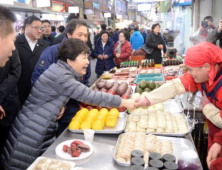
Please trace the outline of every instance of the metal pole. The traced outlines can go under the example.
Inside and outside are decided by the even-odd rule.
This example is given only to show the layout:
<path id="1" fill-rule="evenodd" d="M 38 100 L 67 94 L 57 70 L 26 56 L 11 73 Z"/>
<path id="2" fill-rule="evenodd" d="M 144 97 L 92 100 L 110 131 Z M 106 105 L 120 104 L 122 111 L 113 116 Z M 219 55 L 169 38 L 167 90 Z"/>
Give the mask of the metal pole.
<path id="1" fill-rule="evenodd" d="M 116 17 L 115 16 L 115 4 L 116 0 L 113 0 L 113 5 L 112 3 L 113 7 L 113 8 L 112 12 L 113 10 L 114 14 L 112 14 L 113 16 L 113 29 L 115 29 Z"/>

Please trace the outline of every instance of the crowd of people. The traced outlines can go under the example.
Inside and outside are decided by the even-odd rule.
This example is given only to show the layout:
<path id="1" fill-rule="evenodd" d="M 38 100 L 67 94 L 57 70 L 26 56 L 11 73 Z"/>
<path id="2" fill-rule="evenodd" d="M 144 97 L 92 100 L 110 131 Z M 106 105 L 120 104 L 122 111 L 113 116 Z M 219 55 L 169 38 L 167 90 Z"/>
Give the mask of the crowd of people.
<path id="1" fill-rule="evenodd" d="M 89 78 L 91 74 L 90 61 L 91 57 L 97 59 L 95 71 L 98 76 L 116 66 L 120 67 L 120 62 L 128 60 L 133 50 L 137 50 L 144 46 L 148 49 L 147 58 L 154 59 L 156 64 L 162 62 L 161 52 L 167 44 L 160 32 L 160 24 L 153 24 L 150 34 L 144 30 L 140 30 L 137 26 L 132 30 L 126 28 L 122 30 L 116 29 L 113 34 L 111 29 L 107 29 L 105 24 L 101 24 L 101 31 L 95 37 L 94 43 L 90 42 L 88 25 L 82 20 L 69 15 L 66 26 L 58 27 L 59 35 L 55 35 L 56 28 L 52 26 L 50 22 L 46 20 L 42 21 L 34 15 L 27 18 L 24 23 L 23 31 L 16 37 L 15 29 L 13 24 L 16 20 L 15 14 L 5 7 L 0 6 L 0 123 L 0 137 L 1 170 L 24 170 L 39 156 L 46 150 L 68 125 L 74 115 L 79 109 L 80 102 L 84 102 L 105 107 L 126 107 L 130 109 L 147 106 L 157 103 L 176 96 L 185 92 L 199 90 L 203 92 L 202 102 L 203 106 L 203 114 L 206 116 L 209 128 L 208 147 L 208 152 L 207 163 L 210 170 L 219 170 L 221 167 L 222 152 L 221 148 L 222 142 L 222 115 L 221 111 L 222 107 L 222 86 L 222 52 L 220 48 L 208 42 L 198 44 L 188 49 L 185 58 L 185 64 L 189 71 L 182 76 L 165 84 L 150 93 L 140 100 L 122 99 L 118 96 L 92 90 L 88 88 Z M 218 37 L 214 41 L 220 39 L 221 35 L 222 24 L 220 22 L 219 27 L 210 32 Z"/>

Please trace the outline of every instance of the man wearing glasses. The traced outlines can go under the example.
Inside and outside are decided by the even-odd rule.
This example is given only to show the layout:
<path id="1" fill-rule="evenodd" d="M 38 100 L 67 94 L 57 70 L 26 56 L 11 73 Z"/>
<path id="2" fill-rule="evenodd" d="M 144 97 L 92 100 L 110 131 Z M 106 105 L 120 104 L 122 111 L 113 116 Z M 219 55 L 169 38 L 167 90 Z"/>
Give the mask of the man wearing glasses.
<path id="1" fill-rule="evenodd" d="M 18 90 L 21 106 L 24 102 L 27 98 L 30 92 L 31 88 L 31 79 L 32 73 L 37 62 L 43 50 L 47 47 L 48 47 L 48 43 L 41 39 L 43 30 L 42 24 L 41 20 L 37 17 L 33 15 L 33 16 L 28 17 L 25 21 L 24 25 L 25 29 L 25 33 L 17 37 L 15 44 L 16 47 L 19 53 L 20 58 L 22 67 L 20 81 L 19 79 L 18 86 Z"/>

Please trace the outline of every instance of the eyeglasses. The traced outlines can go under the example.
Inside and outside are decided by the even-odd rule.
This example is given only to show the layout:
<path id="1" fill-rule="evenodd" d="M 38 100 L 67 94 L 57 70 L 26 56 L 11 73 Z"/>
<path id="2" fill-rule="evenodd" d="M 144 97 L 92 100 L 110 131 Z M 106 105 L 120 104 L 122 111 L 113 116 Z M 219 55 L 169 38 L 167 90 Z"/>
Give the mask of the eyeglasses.
<path id="1" fill-rule="evenodd" d="M 42 27 L 34 26 L 30 25 L 30 26 L 38 31 L 38 30 L 43 31 L 45 29 Z"/>

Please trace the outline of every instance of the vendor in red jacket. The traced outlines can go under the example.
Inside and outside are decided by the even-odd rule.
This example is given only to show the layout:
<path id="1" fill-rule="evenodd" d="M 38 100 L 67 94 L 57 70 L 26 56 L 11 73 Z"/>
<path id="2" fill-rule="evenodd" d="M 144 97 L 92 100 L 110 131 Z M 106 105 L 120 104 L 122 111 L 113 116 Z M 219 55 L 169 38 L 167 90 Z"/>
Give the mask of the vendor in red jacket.
<path id="1" fill-rule="evenodd" d="M 130 42 L 126 40 L 127 34 L 126 32 L 121 31 L 119 34 L 119 41 L 115 44 L 113 52 L 115 57 L 115 60 L 117 67 L 120 67 L 120 63 L 124 61 L 129 61 L 130 56 L 132 52 L 132 48 Z"/>
<path id="2" fill-rule="evenodd" d="M 186 55 L 184 63 L 189 71 L 179 78 L 173 80 L 163 85 L 159 88 L 151 92 L 144 98 L 136 101 L 136 107 L 142 106 L 146 106 L 164 101 L 164 100 L 175 97 L 177 95 L 182 94 L 189 91 L 193 92 L 197 90 L 201 91 L 203 95 L 202 98 L 203 112 L 207 119 L 209 129 L 208 140 L 208 155 L 207 162 L 210 170 L 221 170 L 222 164 L 222 152 L 221 148 L 222 142 L 222 130 L 221 132 L 222 124 L 222 61 L 222 50 L 218 47 L 208 42 L 205 42 L 194 46 L 188 49 Z"/>

